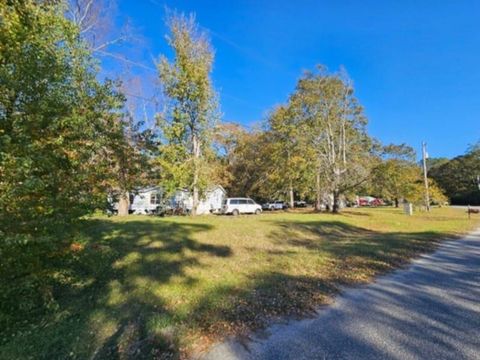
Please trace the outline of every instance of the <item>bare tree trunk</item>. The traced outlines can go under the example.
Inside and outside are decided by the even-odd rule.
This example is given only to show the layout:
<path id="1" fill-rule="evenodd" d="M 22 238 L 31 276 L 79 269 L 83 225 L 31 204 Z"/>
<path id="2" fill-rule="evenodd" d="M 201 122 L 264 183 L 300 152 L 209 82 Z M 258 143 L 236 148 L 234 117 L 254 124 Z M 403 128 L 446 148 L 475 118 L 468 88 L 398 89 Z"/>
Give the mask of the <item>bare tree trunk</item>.
<path id="1" fill-rule="evenodd" d="M 129 192 L 127 191 L 125 191 L 120 194 L 120 196 L 118 206 L 118 215 L 121 216 L 125 216 L 129 215 L 129 207 L 130 203 L 129 198 Z"/>
<path id="2" fill-rule="evenodd" d="M 289 196 L 290 208 L 293 209 L 294 207 L 294 192 L 293 188 L 292 181 L 290 181 L 289 192 Z"/>
<path id="3" fill-rule="evenodd" d="M 340 194 L 337 188 L 333 192 L 333 201 L 332 212 L 338 214 L 340 210 Z"/>
<path id="4" fill-rule="evenodd" d="M 198 186 L 194 186 L 193 189 L 193 195 L 192 210 L 191 214 L 192 216 L 196 216 L 197 215 L 197 211 L 199 199 L 199 195 Z"/>
<path id="5" fill-rule="evenodd" d="M 193 217 L 197 215 L 197 211 L 199 200 L 199 191 L 198 187 L 199 175 L 199 169 L 198 160 L 200 157 L 200 148 L 198 139 L 195 133 L 192 138 L 193 148 L 193 154 L 194 158 L 193 165 L 194 163 L 193 185 L 192 183 L 193 193 L 192 209 L 191 213 Z"/>
<path id="6" fill-rule="evenodd" d="M 399 199 L 397 198 L 394 199 L 395 207 L 396 208 L 400 207 L 399 206 Z"/>
<path id="7" fill-rule="evenodd" d="M 316 196 L 315 209 L 316 211 L 320 211 L 321 209 L 322 196 L 320 182 L 320 174 L 321 173 L 317 172 L 316 177 Z"/>

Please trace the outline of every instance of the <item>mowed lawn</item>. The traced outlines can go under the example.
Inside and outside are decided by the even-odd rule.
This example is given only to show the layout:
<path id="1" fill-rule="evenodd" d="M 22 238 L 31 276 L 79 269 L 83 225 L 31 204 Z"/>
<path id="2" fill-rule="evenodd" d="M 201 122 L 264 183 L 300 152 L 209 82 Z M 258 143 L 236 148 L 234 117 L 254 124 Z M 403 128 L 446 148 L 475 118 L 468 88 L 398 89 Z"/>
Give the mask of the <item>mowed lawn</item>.
<path id="1" fill-rule="evenodd" d="M 40 358 L 53 359 L 67 358 L 96 359 L 168 358 L 200 350 L 212 342 L 230 334 L 243 334 L 280 316 L 305 315 L 321 304 L 327 303 L 342 285 L 369 281 L 374 275 L 400 265 L 416 254 L 432 249 L 436 241 L 464 233 L 478 225 L 477 219 L 468 220 L 464 210 L 447 208 L 435 209 L 430 213 L 417 212 L 410 218 L 395 208 L 346 210 L 339 215 L 304 212 L 292 213 L 286 212 L 234 217 L 220 216 L 158 218 L 143 216 L 121 218 L 94 217 L 82 223 L 82 234 L 70 249 L 58 272 L 62 285 L 55 291 L 60 306 L 46 315 L 32 317 L 28 323 L 19 324 L 13 329 L 0 329 L 0 359 Z"/>

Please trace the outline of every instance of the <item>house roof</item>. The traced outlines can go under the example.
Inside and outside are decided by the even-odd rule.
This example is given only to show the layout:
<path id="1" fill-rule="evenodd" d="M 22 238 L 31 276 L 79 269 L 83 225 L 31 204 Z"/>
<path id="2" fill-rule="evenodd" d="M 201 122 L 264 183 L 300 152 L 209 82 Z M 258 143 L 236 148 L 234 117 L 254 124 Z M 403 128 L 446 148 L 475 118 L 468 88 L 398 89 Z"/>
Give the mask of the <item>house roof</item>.
<path id="1" fill-rule="evenodd" d="M 207 192 L 211 192 L 217 190 L 215 189 L 219 189 L 226 194 L 226 190 L 220 185 L 213 185 L 209 187 L 208 187 L 206 191 Z"/>
<path id="2" fill-rule="evenodd" d="M 162 191 L 162 188 L 159 186 L 149 186 L 151 187 L 139 188 L 135 189 L 134 192 L 137 193 L 145 193 L 155 191 Z"/>
<path id="3" fill-rule="evenodd" d="M 160 186 L 148 186 L 150 187 L 138 188 L 133 190 L 134 193 L 145 193 L 155 191 L 161 191 L 164 189 Z M 213 186 L 209 186 L 206 190 L 206 192 L 212 192 L 218 189 L 220 189 L 223 193 L 227 193 L 225 189 L 220 185 L 211 185 Z M 190 191 L 187 189 L 178 189 L 177 191 L 181 192 L 185 192 L 187 193 Z"/>
<path id="4" fill-rule="evenodd" d="M 226 190 L 220 185 L 214 185 L 207 187 L 207 189 L 205 191 L 206 193 L 215 191 L 215 190 L 219 189 L 226 194 Z M 185 189 L 179 189 L 176 191 L 188 193 L 190 192 L 189 190 L 184 188 Z"/>

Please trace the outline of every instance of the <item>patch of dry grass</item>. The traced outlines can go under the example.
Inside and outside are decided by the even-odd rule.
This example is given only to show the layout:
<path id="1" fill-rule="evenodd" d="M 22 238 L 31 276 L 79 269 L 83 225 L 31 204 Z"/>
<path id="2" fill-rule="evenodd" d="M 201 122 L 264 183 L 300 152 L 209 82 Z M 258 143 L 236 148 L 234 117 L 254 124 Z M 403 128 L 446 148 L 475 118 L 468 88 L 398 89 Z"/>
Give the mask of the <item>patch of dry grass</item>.
<path id="1" fill-rule="evenodd" d="M 439 240 L 466 233 L 479 223 L 475 220 L 469 220 L 463 211 L 449 208 L 435 209 L 430 213 L 417 213 L 411 217 L 404 216 L 400 210 L 389 208 L 349 210 L 340 215 L 299 212 L 266 213 L 259 216 L 226 217 L 222 216 L 156 218 L 137 216 L 125 218 L 94 218 L 85 222 L 82 236 L 76 244 L 73 258 L 68 262 L 69 282 L 56 292 L 62 307 L 54 314 L 21 326 L 2 341 L 0 353 L 15 358 L 26 358 L 31 354 L 52 358 L 129 358 L 176 357 L 179 349 L 184 353 L 204 347 L 212 341 L 231 334 L 245 334 L 279 316 L 303 315 L 329 300 L 341 285 L 370 281 L 374 275 L 397 267 L 416 255 L 432 249 Z"/>

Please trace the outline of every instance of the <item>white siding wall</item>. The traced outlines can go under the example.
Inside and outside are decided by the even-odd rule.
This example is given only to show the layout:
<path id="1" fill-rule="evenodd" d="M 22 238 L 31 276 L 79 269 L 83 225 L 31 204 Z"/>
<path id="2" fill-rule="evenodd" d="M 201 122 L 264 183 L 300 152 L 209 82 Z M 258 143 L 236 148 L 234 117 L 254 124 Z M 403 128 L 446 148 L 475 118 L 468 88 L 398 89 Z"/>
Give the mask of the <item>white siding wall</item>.
<path id="1" fill-rule="evenodd" d="M 224 190 L 220 187 L 215 187 L 212 191 L 208 191 L 203 199 L 200 199 L 197 211 L 198 214 L 208 214 L 214 211 L 220 210 L 224 199 L 226 195 Z M 193 206 L 193 198 L 188 191 L 177 191 L 172 199 L 172 206 L 176 207 L 177 206 L 184 207 L 189 210 L 191 210 Z"/>

